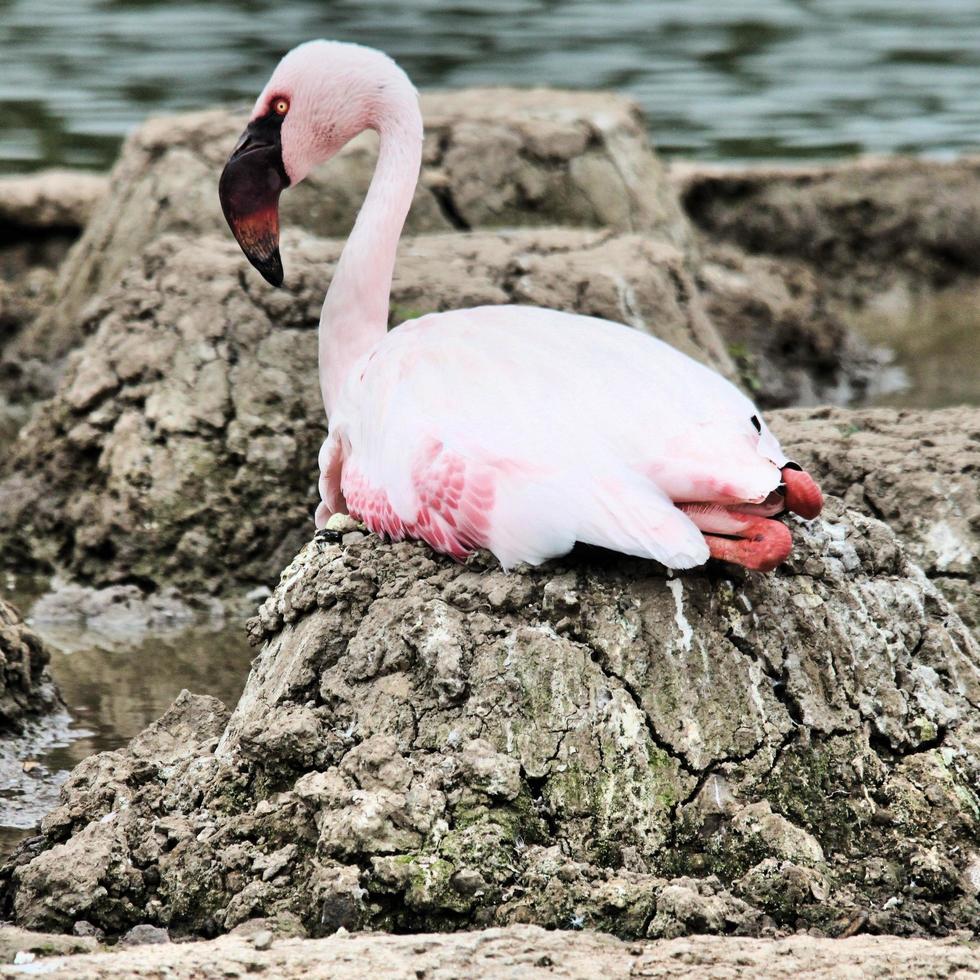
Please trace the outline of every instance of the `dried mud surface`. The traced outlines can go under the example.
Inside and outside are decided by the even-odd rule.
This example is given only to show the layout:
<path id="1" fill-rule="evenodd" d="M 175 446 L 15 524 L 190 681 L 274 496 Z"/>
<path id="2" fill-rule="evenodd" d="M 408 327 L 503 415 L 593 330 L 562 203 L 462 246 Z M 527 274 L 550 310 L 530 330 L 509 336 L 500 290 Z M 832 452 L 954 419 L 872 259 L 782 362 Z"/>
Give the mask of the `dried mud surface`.
<path id="1" fill-rule="evenodd" d="M 727 980 L 765 976 L 778 980 L 795 980 L 800 977 L 843 980 L 885 975 L 893 980 L 967 979 L 980 977 L 977 944 L 860 936 L 839 941 L 800 936 L 771 940 L 701 936 L 663 941 L 625 943 L 610 936 L 589 932 L 559 932 L 523 925 L 453 934 L 398 936 L 362 934 L 336 936 L 317 940 L 279 939 L 266 949 L 245 936 L 229 936 L 208 942 L 130 947 L 123 951 L 54 959 L 35 964 L 54 980 L 95 980 L 125 976 L 198 980 L 202 977 L 261 974 L 283 980 L 318 978 L 417 980 L 450 980 L 454 978 L 560 978 L 592 980 L 599 975 L 614 980 L 640 977 Z M 14 967 L 0 968 L 0 976 L 18 977 L 27 972 Z"/>
<path id="2" fill-rule="evenodd" d="M 822 484 L 825 491 L 841 496 L 853 507 L 887 522 L 913 556 L 980 640 L 980 407 L 963 406 L 939 410 L 887 409 L 848 410 L 829 408 L 774 413 L 770 419 L 773 429 Z"/>
<path id="3" fill-rule="evenodd" d="M 631 938 L 710 933 L 746 935 L 808 927 L 830 936 L 852 931 L 937 936 L 975 927 L 979 913 L 980 652 L 970 634 L 885 525 L 831 500 L 822 520 L 793 528 L 799 544 L 788 566 L 766 577 L 713 568 L 671 579 L 655 566 L 587 552 L 546 568 L 504 575 L 483 555 L 457 565 L 416 544 L 387 545 L 354 529 L 320 535 L 299 553 L 249 628 L 261 650 L 234 713 L 212 698 L 182 695 L 165 716 L 124 749 L 88 758 L 68 778 L 60 804 L 2 872 L 4 913 L 24 927 L 70 932 L 81 919 L 117 936 L 140 922 L 169 928 L 173 935 L 213 936 L 261 916 L 278 929 L 317 936 L 340 928 L 435 932 L 528 922 L 552 928 L 593 928 Z"/>

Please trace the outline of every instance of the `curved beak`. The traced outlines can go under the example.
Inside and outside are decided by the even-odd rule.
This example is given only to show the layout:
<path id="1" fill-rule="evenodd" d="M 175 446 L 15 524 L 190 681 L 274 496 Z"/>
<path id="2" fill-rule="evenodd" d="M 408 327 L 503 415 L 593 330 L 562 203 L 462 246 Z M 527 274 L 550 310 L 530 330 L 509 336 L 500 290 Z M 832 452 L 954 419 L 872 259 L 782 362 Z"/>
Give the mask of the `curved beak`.
<path id="1" fill-rule="evenodd" d="M 246 257 L 270 284 L 279 288 L 283 282 L 283 271 L 279 249 L 279 223 L 278 204 L 281 191 L 289 186 L 290 181 L 283 167 L 279 126 L 267 120 L 256 120 L 250 124 L 239 140 L 222 172 L 219 183 L 219 196 L 224 216 Z"/>

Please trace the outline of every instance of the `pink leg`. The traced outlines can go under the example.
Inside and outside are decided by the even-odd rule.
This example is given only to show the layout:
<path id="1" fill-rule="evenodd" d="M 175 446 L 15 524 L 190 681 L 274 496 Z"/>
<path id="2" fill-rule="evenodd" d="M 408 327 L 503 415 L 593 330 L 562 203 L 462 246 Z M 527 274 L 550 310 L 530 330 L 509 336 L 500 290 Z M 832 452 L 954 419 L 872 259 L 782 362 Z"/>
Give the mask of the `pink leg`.
<path id="1" fill-rule="evenodd" d="M 740 514 L 716 505 L 694 504 L 679 505 L 703 533 L 712 557 L 741 565 L 752 570 L 767 572 L 773 570 L 787 558 L 792 548 L 790 531 L 780 522 L 767 518 Z"/>

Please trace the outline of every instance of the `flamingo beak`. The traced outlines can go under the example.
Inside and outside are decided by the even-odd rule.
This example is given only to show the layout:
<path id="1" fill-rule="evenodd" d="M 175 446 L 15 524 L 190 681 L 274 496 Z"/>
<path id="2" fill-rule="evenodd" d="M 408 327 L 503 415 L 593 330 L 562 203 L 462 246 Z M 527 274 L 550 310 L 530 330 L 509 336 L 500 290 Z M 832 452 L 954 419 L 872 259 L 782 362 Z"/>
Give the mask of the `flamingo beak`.
<path id="1" fill-rule="evenodd" d="M 266 119 L 259 119 L 249 124 L 234 149 L 220 177 L 219 196 L 225 218 L 246 257 L 268 282 L 275 287 L 282 286 L 284 275 L 279 249 L 279 222 L 278 205 L 281 192 L 290 182 L 283 165 L 279 126 Z"/>

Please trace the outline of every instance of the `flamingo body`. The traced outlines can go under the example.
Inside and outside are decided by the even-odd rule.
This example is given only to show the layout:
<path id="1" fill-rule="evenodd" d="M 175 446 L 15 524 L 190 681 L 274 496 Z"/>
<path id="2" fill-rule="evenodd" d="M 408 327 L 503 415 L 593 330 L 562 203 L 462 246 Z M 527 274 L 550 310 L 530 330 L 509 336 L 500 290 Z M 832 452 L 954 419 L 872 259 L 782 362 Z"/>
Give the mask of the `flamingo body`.
<path id="1" fill-rule="evenodd" d="M 755 406 L 724 378 L 666 344 L 624 325 L 590 317 L 522 306 L 493 306 L 429 315 L 400 325 L 368 352 L 349 374 L 332 415 L 331 432 L 321 452 L 321 503 L 315 519 L 321 528 L 333 512 L 346 512 L 393 539 L 420 538 L 438 550 L 460 557 L 477 546 L 490 549 L 506 568 L 522 561 L 535 564 L 564 553 L 579 541 L 657 560 L 673 568 L 689 568 L 707 560 L 710 549 L 697 525 L 675 502 L 712 504 L 725 508 L 762 504 L 781 483 L 781 469 L 788 461 L 768 429 L 754 426 Z"/>

